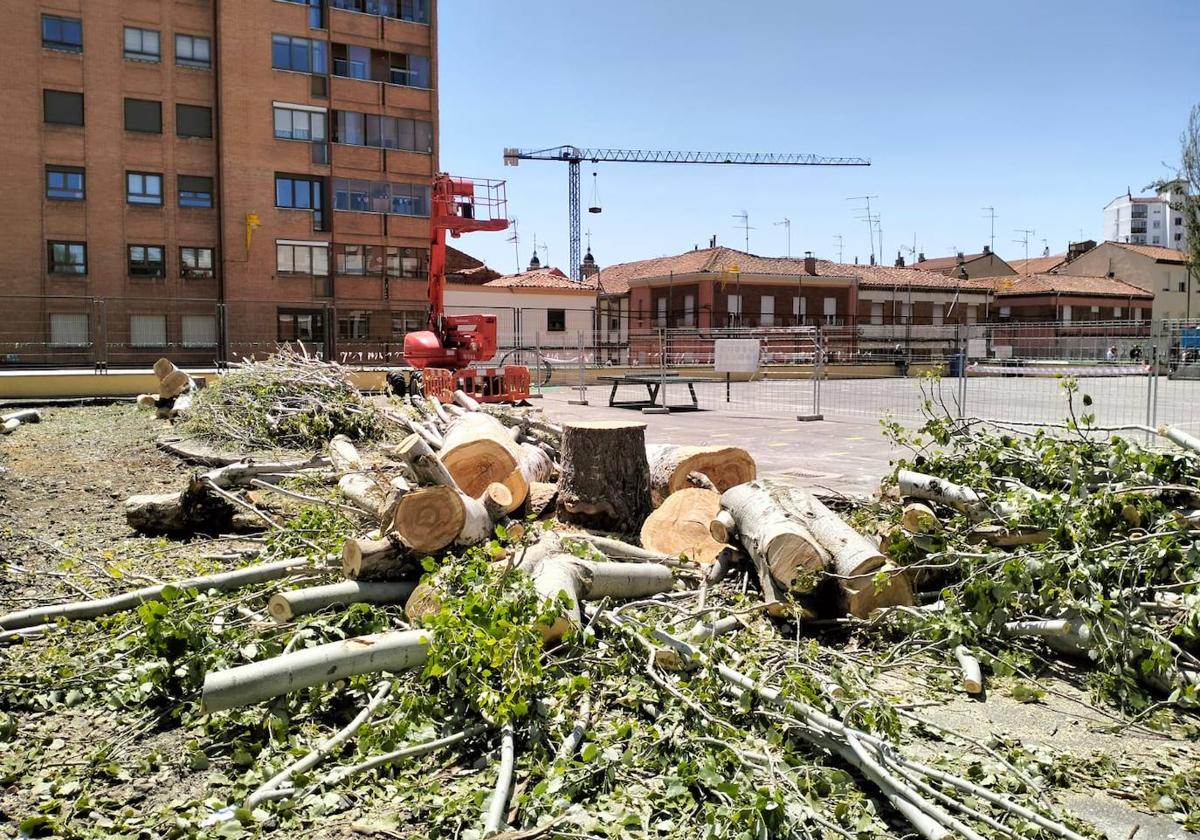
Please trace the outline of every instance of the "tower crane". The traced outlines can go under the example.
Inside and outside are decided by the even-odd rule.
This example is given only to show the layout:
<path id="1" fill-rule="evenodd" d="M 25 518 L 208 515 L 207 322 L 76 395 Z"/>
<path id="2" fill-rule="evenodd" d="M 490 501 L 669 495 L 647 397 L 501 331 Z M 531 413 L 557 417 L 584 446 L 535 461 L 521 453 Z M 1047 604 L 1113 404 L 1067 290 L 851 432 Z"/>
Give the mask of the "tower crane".
<path id="1" fill-rule="evenodd" d="M 858 157 L 831 157 L 812 154 L 777 153 L 715 152 L 584 148 L 565 145 L 540 150 L 511 148 L 504 149 L 504 165 L 516 166 L 523 160 L 557 161 L 568 163 L 568 208 L 570 251 L 570 275 L 573 280 L 580 281 L 580 165 L 584 160 L 594 164 L 603 162 L 680 164 L 775 166 L 870 166 L 869 159 Z"/>

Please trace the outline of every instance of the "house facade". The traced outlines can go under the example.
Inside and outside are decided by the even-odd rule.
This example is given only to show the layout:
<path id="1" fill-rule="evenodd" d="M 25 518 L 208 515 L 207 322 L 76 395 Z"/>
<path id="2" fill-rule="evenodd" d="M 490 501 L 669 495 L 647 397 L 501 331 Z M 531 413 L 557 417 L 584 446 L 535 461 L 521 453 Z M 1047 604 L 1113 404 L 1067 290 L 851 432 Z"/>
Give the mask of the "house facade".
<path id="1" fill-rule="evenodd" d="M 1175 207 L 1186 195 L 1185 185 L 1181 180 L 1166 183 L 1154 196 L 1134 196 L 1129 192 L 1110 201 L 1103 210 L 1104 239 L 1110 241 L 1127 244 L 1159 246 L 1182 251 L 1187 249 L 1187 235 L 1183 212 Z"/>
<path id="2" fill-rule="evenodd" d="M 1150 315 L 1153 319 L 1192 319 L 1200 317 L 1200 277 L 1196 277 L 1196 270 L 1187 264 L 1186 253 L 1165 247 L 1118 242 L 1105 242 L 1062 266 L 1056 271 L 1060 275 L 1071 275 L 1116 278 L 1151 294 L 1153 298 Z"/>
<path id="3" fill-rule="evenodd" d="M 924 254 L 919 254 L 917 262 L 911 267 L 916 270 L 931 272 L 961 278 L 971 278 L 1005 276 L 1017 273 L 1010 264 L 991 251 L 990 246 L 984 246 L 981 252 L 973 254 L 965 254 L 961 251 L 952 256 L 925 259 Z M 897 260 L 902 268 L 903 260 Z"/>

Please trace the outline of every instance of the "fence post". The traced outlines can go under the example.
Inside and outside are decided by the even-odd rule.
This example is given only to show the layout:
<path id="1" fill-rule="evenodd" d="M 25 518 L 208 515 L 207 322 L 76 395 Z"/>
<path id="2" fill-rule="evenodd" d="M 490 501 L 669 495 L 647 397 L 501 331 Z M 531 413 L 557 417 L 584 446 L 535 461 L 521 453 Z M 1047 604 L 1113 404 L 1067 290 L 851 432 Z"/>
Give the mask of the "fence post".
<path id="1" fill-rule="evenodd" d="M 824 420 L 820 403 L 820 384 L 822 365 L 824 353 L 821 343 L 820 330 L 814 331 L 811 369 L 812 391 L 812 409 L 810 414 L 798 414 L 796 420 L 801 421 L 813 421 Z"/>
<path id="2" fill-rule="evenodd" d="M 228 323 L 227 305 L 219 302 L 216 306 L 217 354 L 216 364 L 218 371 L 228 368 L 229 348 Z"/>
<path id="3" fill-rule="evenodd" d="M 669 414 L 665 396 L 667 339 L 665 328 L 660 328 L 659 332 L 660 344 L 660 372 L 658 395 L 661 405 L 652 405 L 642 408 L 643 414 Z"/>
<path id="4" fill-rule="evenodd" d="M 586 370 L 583 331 L 578 331 L 577 336 L 578 358 L 578 367 L 579 381 L 576 389 L 578 393 L 576 399 L 568 400 L 568 404 L 575 405 L 588 405 L 586 379 Z"/>
<path id="5" fill-rule="evenodd" d="M 956 332 L 958 339 L 956 343 L 956 349 L 959 356 L 959 366 L 958 389 L 959 394 L 958 405 L 958 419 L 963 420 L 966 416 L 967 382 L 967 352 L 969 344 L 969 337 L 963 335 L 961 329 L 956 326 Z"/>
<path id="6" fill-rule="evenodd" d="M 93 315 L 95 322 L 94 338 L 92 339 L 93 347 L 94 369 L 98 372 L 107 372 L 108 358 L 107 325 L 107 314 L 106 299 L 96 297 L 93 301 Z"/>
<path id="7" fill-rule="evenodd" d="M 539 399 L 543 398 L 541 369 L 542 365 L 542 356 L 540 350 L 540 330 L 536 330 L 534 338 L 534 349 L 535 353 L 533 369 L 533 374 L 536 384 L 536 394 L 530 395 Z"/>

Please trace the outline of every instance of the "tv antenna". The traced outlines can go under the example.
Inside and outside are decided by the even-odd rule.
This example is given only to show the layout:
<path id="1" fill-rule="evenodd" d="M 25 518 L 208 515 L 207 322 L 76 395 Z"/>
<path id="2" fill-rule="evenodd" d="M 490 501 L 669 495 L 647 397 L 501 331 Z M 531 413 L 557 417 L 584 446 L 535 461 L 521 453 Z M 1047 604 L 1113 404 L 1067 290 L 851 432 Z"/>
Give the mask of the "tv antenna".
<path id="1" fill-rule="evenodd" d="M 841 234 L 837 234 L 832 237 L 836 241 L 838 252 L 838 263 L 843 263 L 843 237 Z"/>
<path id="2" fill-rule="evenodd" d="M 520 273 L 519 235 L 518 232 L 518 220 L 515 216 L 509 219 L 509 223 L 512 229 L 510 236 L 506 238 L 506 242 L 514 244 L 514 252 L 516 264 L 516 272 Z"/>
<path id="3" fill-rule="evenodd" d="M 1036 233 L 1036 229 L 1014 229 L 1014 232 L 1023 234 L 1023 239 L 1013 239 L 1014 244 L 1023 244 L 1025 260 L 1029 260 L 1029 246 L 1030 238 Z"/>
<path id="4" fill-rule="evenodd" d="M 878 195 L 870 196 L 863 196 L 849 197 L 845 200 L 860 200 L 865 202 L 865 207 L 857 209 L 866 215 L 858 217 L 858 220 L 867 222 L 869 230 L 871 264 L 876 264 L 875 239 L 875 235 L 879 221 L 878 215 L 872 215 L 870 203 L 871 199 L 878 199 Z M 882 249 L 882 237 L 881 228 L 878 228 L 880 235 L 880 244 Z"/>
<path id="5" fill-rule="evenodd" d="M 994 228 L 994 224 L 997 217 L 993 206 L 980 208 L 988 212 L 989 215 L 984 218 L 990 218 L 990 249 L 993 253 L 995 249 L 994 244 L 995 233 Z"/>
<path id="6" fill-rule="evenodd" d="M 741 213 L 733 214 L 733 218 L 741 220 L 741 225 L 734 225 L 743 229 L 745 238 L 745 251 L 749 254 L 749 231 L 756 229 L 748 224 L 748 212 L 742 209 Z"/>
<path id="7" fill-rule="evenodd" d="M 791 220 L 785 216 L 781 221 L 774 222 L 774 226 L 778 226 L 782 225 L 785 227 L 787 238 L 787 257 L 791 257 L 790 244 L 790 240 Z"/>

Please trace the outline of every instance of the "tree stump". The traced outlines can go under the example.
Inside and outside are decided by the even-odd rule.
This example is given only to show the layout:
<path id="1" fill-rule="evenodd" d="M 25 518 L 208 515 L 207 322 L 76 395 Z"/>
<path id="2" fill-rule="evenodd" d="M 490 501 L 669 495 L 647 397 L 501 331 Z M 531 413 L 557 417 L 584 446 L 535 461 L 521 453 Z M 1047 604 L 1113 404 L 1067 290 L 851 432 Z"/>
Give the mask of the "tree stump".
<path id="1" fill-rule="evenodd" d="M 562 458 L 557 515 L 560 520 L 584 527 L 636 535 L 651 510 L 649 475 L 645 444 L 645 423 L 619 421 L 578 421 L 566 423 L 563 429 Z"/>

